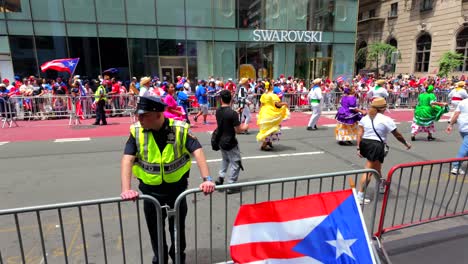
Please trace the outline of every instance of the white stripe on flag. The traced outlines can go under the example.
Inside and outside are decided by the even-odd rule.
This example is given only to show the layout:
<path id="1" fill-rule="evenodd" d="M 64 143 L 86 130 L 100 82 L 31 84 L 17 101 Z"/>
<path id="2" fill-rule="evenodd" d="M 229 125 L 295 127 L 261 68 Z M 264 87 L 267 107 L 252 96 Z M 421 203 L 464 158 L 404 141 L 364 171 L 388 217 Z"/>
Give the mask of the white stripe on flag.
<path id="1" fill-rule="evenodd" d="M 233 246 L 247 243 L 260 242 L 274 242 L 295 240 L 302 239 L 307 236 L 310 232 L 324 220 L 328 216 L 321 216 L 301 219 L 283 222 L 272 222 L 249 224 L 234 226 L 232 233 L 231 241 L 230 245 Z"/>
<path id="2" fill-rule="evenodd" d="M 267 264 L 265 263 L 272 264 L 323 264 L 323 263 L 313 258 L 309 257 L 299 257 L 301 258 L 283 259 L 268 259 L 257 261 L 245 263 L 248 264 Z"/>

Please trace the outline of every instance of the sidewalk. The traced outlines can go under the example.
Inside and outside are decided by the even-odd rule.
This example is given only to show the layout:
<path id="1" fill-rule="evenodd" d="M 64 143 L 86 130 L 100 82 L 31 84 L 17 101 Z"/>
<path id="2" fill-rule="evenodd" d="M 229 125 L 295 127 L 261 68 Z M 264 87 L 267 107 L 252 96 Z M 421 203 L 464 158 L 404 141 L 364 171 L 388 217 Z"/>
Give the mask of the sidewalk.
<path id="1" fill-rule="evenodd" d="M 68 126 L 69 119 L 34 121 L 17 121 L 19 127 L 6 128 L 0 129 L 0 142 L 22 141 L 49 140 L 72 138 L 104 137 L 125 136 L 129 134 L 129 127 L 131 123 L 130 117 L 112 117 L 108 119 L 108 126 L 93 126 L 94 119 L 81 120 L 81 125 L 73 126 Z M 291 117 L 282 124 L 284 128 L 302 127 L 306 127 L 311 113 L 309 112 L 291 112 Z M 216 127 L 215 115 L 209 115 L 207 120 L 208 124 L 204 125 L 202 116 L 198 120 L 198 122 L 194 122 L 191 116 L 192 132 L 208 132 L 213 131 Z M 387 114 L 398 122 L 412 121 L 413 116 L 413 110 L 401 110 L 395 111 L 391 110 L 391 112 Z M 334 119 L 336 112 L 323 112 L 317 126 L 332 126 L 337 123 Z M 251 130 L 257 130 L 256 121 L 257 113 L 252 113 L 252 119 L 250 125 Z"/>

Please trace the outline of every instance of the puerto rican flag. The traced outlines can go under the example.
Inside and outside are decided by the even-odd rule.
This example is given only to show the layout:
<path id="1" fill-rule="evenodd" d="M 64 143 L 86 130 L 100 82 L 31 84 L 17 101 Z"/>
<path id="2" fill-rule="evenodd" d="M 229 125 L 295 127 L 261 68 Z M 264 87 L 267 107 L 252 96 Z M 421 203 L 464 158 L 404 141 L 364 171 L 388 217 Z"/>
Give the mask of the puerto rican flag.
<path id="1" fill-rule="evenodd" d="M 317 263 L 375 263 L 370 240 L 366 230 L 362 214 L 357 202 L 355 191 L 350 189 L 341 191 L 311 195 L 283 200 L 266 202 L 248 205 L 242 205 L 236 218 L 231 238 L 230 250 L 232 259 L 235 263 L 262 264 L 294 264 Z"/>
<path id="2" fill-rule="evenodd" d="M 341 75 L 336 79 L 337 84 L 338 83 L 345 81 L 346 77 L 345 79 L 345 76 Z"/>
<path id="3" fill-rule="evenodd" d="M 79 61 L 79 58 L 67 58 L 65 59 L 58 59 L 50 61 L 47 62 L 41 65 L 41 71 L 44 72 L 48 70 L 55 70 L 61 72 L 67 72 L 71 74 L 73 73 Z"/>

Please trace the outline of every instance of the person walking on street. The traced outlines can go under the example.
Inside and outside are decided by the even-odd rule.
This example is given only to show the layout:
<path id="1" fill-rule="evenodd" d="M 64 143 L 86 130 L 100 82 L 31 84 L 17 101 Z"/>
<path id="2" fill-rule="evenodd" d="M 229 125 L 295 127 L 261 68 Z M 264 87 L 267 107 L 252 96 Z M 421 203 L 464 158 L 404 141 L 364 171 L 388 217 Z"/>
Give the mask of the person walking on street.
<path id="1" fill-rule="evenodd" d="M 231 108 L 232 95 L 230 91 L 226 90 L 222 90 L 220 93 L 221 101 L 221 107 L 216 110 L 216 115 L 218 134 L 218 140 L 220 149 L 222 156 L 222 162 L 218 180 L 214 183 L 218 185 L 222 185 L 228 173 L 228 185 L 237 182 L 240 170 L 243 169 L 242 165 L 240 152 L 236 135 L 245 131 L 248 129 L 248 124 L 241 124 L 240 122 L 238 113 Z M 231 188 L 226 191 L 229 193 L 235 192 Z"/>
<path id="2" fill-rule="evenodd" d="M 468 157 L 468 99 L 464 99 L 460 102 L 459 102 L 451 119 L 447 128 L 446 127 L 446 131 L 449 135 L 452 132 L 453 126 L 456 122 L 458 125 L 458 129 L 463 141 L 460 146 L 456 157 L 459 158 Z M 460 168 L 460 162 L 454 162 L 452 168 L 451 173 L 457 175 L 465 175 L 465 171 Z"/>
<path id="3" fill-rule="evenodd" d="M 199 116 L 203 115 L 204 122 L 202 122 L 206 125 L 207 124 L 208 106 L 208 97 L 207 88 L 205 87 L 206 83 L 204 80 L 201 80 L 199 85 L 196 90 L 196 94 L 195 95 L 198 101 L 199 107 L 199 111 L 195 117 L 194 116 L 194 121 L 197 122 Z"/>
<path id="4" fill-rule="evenodd" d="M 121 198 L 125 200 L 136 199 L 140 194 L 131 188 L 131 182 L 132 172 L 139 181 L 139 188 L 142 193 L 153 197 L 158 200 L 161 206 L 167 205 L 172 208 L 178 196 L 187 189 L 191 163 L 191 154 L 195 157 L 203 181 L 199 187 L 206 194 L 212 193 L 215 189 L 215 185 L 212 181 L 202 147 L 198 140 L 189 133 L 189 124 L 172 119 L 165 118 L 163 113 L 166 106 L 160 97 L 145 96 L 140 98 L 136 112 L 139 122 L 130 126 L 130 135 L 125 147 L 124 153 L 121 163 Z M 171 245 L 169 251 L 167 246 L 165 232 L 163 232 L 164 262 L 158 260 L 158 241 L 156 211 L 152 203 L 144 201 L 144 211 L 154 254 L 152 264 L 168 264 L 168 254 L 175 264 L 175 229 L 174 217 L 168 218 L 171 241 Z M 185 220 L 187 213 L 187 207 L 186 200 L 182 200 L 180 207 L 180 247 L 180 254 L 181 263 L 185 263 L 185 250 L 186 246 L 185 231 Z M 163 210 L 162 219 L 164 229 L 167 212 Z"/>
<path id="5" fill-rule="evenodd" d="M 387 133 L 392 133 L 397 140 L 406 146 L 407 150 L 411 149 L 411 144 L 407 142 L 398 130 L 395 123 L 392 118 L 384 115 L 387 107 L 386 99 L 380 97 L 373 100 L 367 115 L 362 118 L 359 122 L 359 127 L 357 141 L 357 155 L 362 158 L 363 157 L 367 159 L 365 167 L 367 169 L 374 169 L 382 176 L 381 168 L 386 154 Z M 365 190 L 370 182 L 372 174 L 364 173 L 360 180 L 360 188 L 358 194 L 358 199 L 361 204 L 366 204 L 370 202 L 370 200 L 364 197 Z"/>
<path id="6" fill-rule="evenodd" d="M 248 91 L 246 87 L 247 85 L 248 87 L 248 79 L 246 78 L 242 78 L 239 83 L 238 97 L 238 103 L 239 107 L 237 112 L 239 113 L 240 117 L 240 122 L 245 121 L 242 123 L 247 124 L 249 124 L 251 119 L 250 104 L 250 102 L 247 97 L 248 95 Z"/>
<path id="7" fill-rule="evenodd" d="M 97 89 L 95 93 L 95 99 L 94 103 L 96 107 L 96 119 L 94 124 L 92 125 L 100 125 L 100 122 L 102 122 L 102 125 L 107 125 L 105 109 L 105 107 L 107 100 L 107 92 L 105 86 L 107 81 L 105 79 Z"/>
<path id="8" fill-rule="evenodd" d="M 317 130 L 317 123 L 320 117 L 321 113 L 321 106 L 322 94 L 321 87 L 322 79 L 318 78 L 313 81 L 313 86 L 310 91 L 308 95 L 309 100 L 310 102 L 312 113 L 311 117 L 310 117 L 308 125 L 307 130 Z"/>

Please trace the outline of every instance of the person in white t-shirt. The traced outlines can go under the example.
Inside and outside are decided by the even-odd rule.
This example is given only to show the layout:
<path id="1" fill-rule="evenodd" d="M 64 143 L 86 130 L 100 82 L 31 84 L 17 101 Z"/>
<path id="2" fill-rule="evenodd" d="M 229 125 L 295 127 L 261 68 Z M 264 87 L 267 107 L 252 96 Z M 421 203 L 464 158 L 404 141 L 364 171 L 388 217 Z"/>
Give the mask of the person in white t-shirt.
<path id="1" fill-rule="evenodd" d="M 359 122 L 359 125 L 357 141 L 357 153 L 359 157 L 363 157 L 367 159 L 365 168 L 376 170 L 382 176 L 381 169 L 385 156 L 385 145 L 387 141 L 387 134 L 392 133 L 396 139 L 406 146 L 408 150 L 411 148 L 411 144 L 407 142 L 398 130 L 394 121 L 389 117 L 384 115 L 387 105 L 386 100 L 380 97 L 373 100 L 367 115 L 362 118 Z M 358 199 L 361 204 L 366 204 L 370 202 L 370 200 L 364 198 L 364 193 L 373 175 L 366 173 L 360 178 L 360 188 L 358 194 Z"/>
<path id="2" fill-rule="evenodd" d="M 455 123 L 458 123 L 458 129 L 461 136 L 463 140 L 461 144 L 456 157 L 459 158 L 468 157 L 468 99 L 465 99 L 459 102 L 453 116 L 452 117 L 446 130 L 446 132 L 450 134 Z M 460 168 L 460 162 L 455 162 L 451 171 L 451 173 L 457 175 L 457 174 L 461 175 L 465 175 L 465 171 Z"/>

